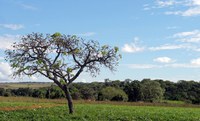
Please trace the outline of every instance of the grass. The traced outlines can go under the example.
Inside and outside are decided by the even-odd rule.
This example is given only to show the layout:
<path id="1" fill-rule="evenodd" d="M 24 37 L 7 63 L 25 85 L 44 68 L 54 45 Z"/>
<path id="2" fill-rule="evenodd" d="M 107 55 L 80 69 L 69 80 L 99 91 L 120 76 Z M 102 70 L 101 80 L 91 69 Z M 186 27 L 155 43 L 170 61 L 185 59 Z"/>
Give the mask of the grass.
<path id="1" fill-rule="evenodd" d="M 108 102 L 83 101 L 75 101 L 75 115 L 69 115 L 65 102 L 65 100 L 51 100 L 41 99 L 27 98 L 21 97 L 18 101 L 16 97 L 12 97 L 4 98 L 0 97 L 0 116 L 0 121 L 17 121 L 15 120 L 22 121 L 200 121 L 200 110 L 199 106 L 195 106 L 191 107 L 192 106 L 182 107 L 183 106 L 175 107 L 171 106 L 169 107 L 163 106 L 157 105 L 159 106 L 152 106 L 143 104 L 143 106 L 136 106 L 136 103 L 132 104 L 130 103 Z M 16 110 L 4 111 L 6 110 L 1 110 L 1 108 L 5 108 L 7 107 L 16 107 Z M 18 107 L 28 107 L 23 109 L 17 108 Z M 14 100 L 7 102 L 10 98 Z"/>

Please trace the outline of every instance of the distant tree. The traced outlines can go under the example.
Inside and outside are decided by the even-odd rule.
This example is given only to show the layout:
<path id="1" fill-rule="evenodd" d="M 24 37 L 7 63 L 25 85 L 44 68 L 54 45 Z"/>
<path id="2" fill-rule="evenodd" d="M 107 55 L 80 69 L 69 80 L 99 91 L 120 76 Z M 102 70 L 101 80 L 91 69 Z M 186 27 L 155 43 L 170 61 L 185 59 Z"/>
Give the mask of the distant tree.
<path id="1" fill-rule="evenodd" d="M 0 88 L 0 96 L 3 96 L 5 92 L 5 89 L 4 88 Z"/>
<path id="2" fill-rule="evenodd" d="M 151 102 L 161 100 L 163 98 L 164 90 L 163 90 L 158 82 L 150 80 L 143 80 L 141 83 L 141 96 L 142 100 L 146 101 L 150 101 Z"/>
<path id="3" fill-rule="evenodd" d="M 163 82 L 165 83 L 165 87 L 164 98 L 167 100 L 177 100 L 178 99 L 177 96 L 177 91 L 178 93 L 176 83 L 168 81 Z"/>
<path id="4" fill-rule="evenodd" d="M 81 38 L 75 36 L 71 36 L 61 35 L 60 33 L 56 33 L 52 35 L 48 34 L 45 36 L 40 33 L 32 33 L 34 34 L 29 34 L 22 37 L 21 41 L 13 44 L 13 50 L 5 50 L 6 57 L 14 71 L 13 75 L 14 77 L 18 76 L 20 77 L 24 75 L 33 76 L 31 75 L 39 74 L 44 76 L 51 80 L 55 83 L 64 91 L 67 101 L 68 101 L 69 113 L 74 113 L 73 107 L 72 98 L 69 91 L 69 87 L 72 82 L 78 78 L 83 71 L 89 72 L 93 77 L 100 72 L 100 67 L 103 66 L 107 68 L 113 72 L 118 64 L 118 60 L 122 57 L 118 54 L 118 48 L 116 47 L 113 48 L 107 45 L 102 46 L 96 41 L 90 40 L 92 41 L 86 41 Z"/>
<path id="5" fill-rule="evenodd" d="M 141 85 L 140 81 L 136 80 L 132 81 L 128 80 L 130 81 L 126 81 L 126 83 L 124 87 L 124 90 L 128 96 L 128 101 L 139 101 L 141 98 L 141 94 L 140 96 L 141 90 Z"/>
<path id="6" fill-rule="evenodd" d="M 126 93 L 121 89 L 113 87 L 105 87 L 107 88 L 103 88 L 101 92 L 99 94 L 99 100 L 103 100 L 118 101 L 127 101 L 128 99 L 128 97 Z"/>
<path id="7" fill-rule="evenodd" d="M 47 97 L 46 96 L 46 92 L 47 93 L 45 88 L 41 88 L 37 89 L 34 89 L 33 92 L 32 97 L 43 98 Z"/>
<path id="8" fill-rule="evenodd" d="M 75 86 L 71 85 L 69 89 L 72 97 L 72 99 L 77 100 L 81 98 L 81 93 L 80 95 L 79 88 L 78 90 Z"/>
<path id="9" fill-rule="evenodd" d="M 63 92 L 59 87 L 55 86 L 51 86 L 51 87 L 47 89 L 45 87 L 46 91 L 46 97 L 53 99 L 61 98 L 64 97 L 64 93 Z"/>
<path id="10" fill-rule="evenodd" d="M 12 89 L 11 92 L 13 95 L 20 96 L 32 96 L 33 90 L 30 88 L 20 88 L 16 89 Z"/>
<path id="11" fill-rule="evenodd" d="M 177 100 L 187 101 L 185 102 L 189 103 L 193 103 L 197 104 L 200 103 L 200 83 L 192 81 L 189 81 L 181 80 L 179 81 L 178 81 L 176 85 L 177 87 L 177 92 L 176 94 L 178 98 Z"/>
<path id="12" fill-rule="evenodd" d="M 80 95 L 81 93 L 81 98 L 85 100 L 94 100 L 95 99 L 94 94 L 95 93 L 93 89 L 89 87 L 85 86 L 83 86 L 80 90 L 79 88 Z"/>

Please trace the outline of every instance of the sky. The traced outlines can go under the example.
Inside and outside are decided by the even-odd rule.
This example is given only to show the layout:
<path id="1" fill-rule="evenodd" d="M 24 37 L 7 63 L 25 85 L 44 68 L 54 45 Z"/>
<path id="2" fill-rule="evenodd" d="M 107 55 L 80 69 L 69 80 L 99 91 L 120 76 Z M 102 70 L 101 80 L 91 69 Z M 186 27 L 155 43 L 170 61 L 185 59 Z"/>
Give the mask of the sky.
<path id="1" fill-rule="evenodd" d="M 96 40 L 102 45 L 118 46 L 122 55 L 119 65 L 116 72 L 110 72 L 108 69 L 102 68 L 101 73 L 94 78 L 87 73 L 82 73 L 76 81 L 81 82 L 103 81 L 108 78 L 111 80 L 123 80 L 128 79 L 137 80 L 141 80 L 145 78 L 169 80 L 176 82 L 179 80 L 191 80 L 200 81 L 200 15 L 200 0 L 94 0 L 50 0 L 0 0 L 0 82 L 27 81 L 50 81 L 40 76 L 33 76 L 30 78 L 26 77 L 23 79 L 15 79 L 11 78 L 12 71 L 9 65 L 4 59 L 5 56 L 4 51 L 11 48 L 12 43 L 20 40 L 20 36 L 34 32 L 38 32 L 46 34 L 48 33 L 52 34 L 58 32 L 68 35 L 76 35 L 87 40 Z"/>

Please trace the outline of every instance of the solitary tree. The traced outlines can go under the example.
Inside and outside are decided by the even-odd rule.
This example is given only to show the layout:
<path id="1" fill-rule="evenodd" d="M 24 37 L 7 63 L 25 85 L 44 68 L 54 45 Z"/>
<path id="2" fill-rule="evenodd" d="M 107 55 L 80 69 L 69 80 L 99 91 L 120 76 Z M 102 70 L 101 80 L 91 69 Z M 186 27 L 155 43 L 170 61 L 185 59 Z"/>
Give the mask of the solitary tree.
<path id="1" fill-rule="evenodd" d="M 116 47 L 113 48 L 107 45 L 100 46 L 98 42 L 93 40 L 87 41 L 81 38 L 74 36 L 66 35 L 58 33 L 44 35 L 40 33 L 34 33 L 23 36 L 20 41 L 13 44 L 13 49 L 7 50 L 5 51 L 6 59 L 10 64 L 13 70 L 13 77 L 21 77 L 24 75 L 33 76 L 31 75 L 39 74 L 44 76 L 51 80 L 55 83 L 64 91 L 68 104 L 70 114 L 74 113 L 72 99 L 69 91 L 69 87 L 72 82 L 77 79 L 77 78 L 83 71 L 88 72 L 93 76 L 94 76 L 100 72 L 100 68 L 103 66 L 107 68 L 112 71 L 116 70 L 115 65 L 117 67 L 120 56 L 118 53 L 118 48 Z"/>

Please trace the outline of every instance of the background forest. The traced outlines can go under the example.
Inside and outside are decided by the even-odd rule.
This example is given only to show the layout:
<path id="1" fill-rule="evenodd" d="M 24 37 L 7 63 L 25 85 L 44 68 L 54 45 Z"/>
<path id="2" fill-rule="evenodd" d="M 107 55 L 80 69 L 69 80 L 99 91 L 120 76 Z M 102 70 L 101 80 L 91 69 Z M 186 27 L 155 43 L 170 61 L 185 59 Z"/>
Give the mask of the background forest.
<path id="1" fill-rule="evenodd" d="M 115 80 L 114 81 L 107 79 L 103 82 L 81 83 L 74 83 L 70 86 L 70 90 L 72 97 L 74 100 L 78 100 L 82 99 L 84 100 L 113 101 L 124 101 L 135 102 L 139 101 L 152 102 L 164 102 L 167 100 L 172 100 L 183 101 L 187 103 L 198 104 L 200 104 L 200 82 L 190 81 L 186 81 L 182 80 L 175 83 L 175 82 L 160 80 L 143 79 L 142 81 L 127 79 L 125 81 Z M 28 88 L 5 88 L 1 87 L 0 90 L 0 96 L 26 96 L 42 98 L 47 98 L 51 99 L 64 98 L 64 95 L 62 91 L 56 86 L 52 83 L 50 87 L 50 85 L 45 87 L 36 88 L 32 88 L 31 86 Z"/>

